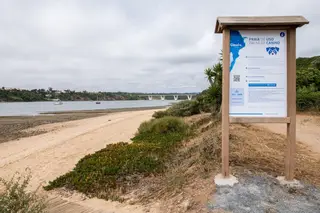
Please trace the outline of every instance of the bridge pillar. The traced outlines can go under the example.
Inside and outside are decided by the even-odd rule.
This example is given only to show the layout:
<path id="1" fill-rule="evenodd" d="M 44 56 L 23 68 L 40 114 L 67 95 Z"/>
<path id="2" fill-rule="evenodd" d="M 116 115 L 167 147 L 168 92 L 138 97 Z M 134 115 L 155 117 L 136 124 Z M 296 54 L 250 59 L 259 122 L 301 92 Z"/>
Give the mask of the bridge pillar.
<path id="1" fill-rule="evenodd" d="M 191 100 L 192 99 L 192 95 L 187 95 L 188 100 Z"/>
<path id="2" fill-rule="evenodd" d="M 178 100 L 178 95 L 175 95 L 173 96 L 175 101 Z"/>
<path id="3" fill-rule="evenodd" d="M 165 100 L 165 96 L 163 95 L 160 96 L 161 100 Z"/>
<path id="4" fill-rule="evenodd" d="M 152 95 L 148 95 L 148 100 L 153 100 L 153 96 Z"/>

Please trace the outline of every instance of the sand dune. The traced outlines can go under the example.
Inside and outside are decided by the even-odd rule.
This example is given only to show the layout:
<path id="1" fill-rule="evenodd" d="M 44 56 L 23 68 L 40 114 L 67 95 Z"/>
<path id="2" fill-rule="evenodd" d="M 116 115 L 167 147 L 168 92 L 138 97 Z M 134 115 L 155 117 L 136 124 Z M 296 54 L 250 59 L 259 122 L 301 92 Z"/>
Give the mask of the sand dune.
<path id="1" fill-rule="evenodd" d="M 296 120 L 296 139 L 301 142 L 308 146 L 312 151 L 319 154 L 318 156 L 320 159 L 320 116 L 304 115 L 297 115 Z M 266 128 L 276 133 L 283 134 L 285 135 L 287 130 L 286 129 L 286 124 L 271 124 L 265 123 L 263 124 L 256 124 L 258 125 Z"/>
<path id="2" fill-rule="evenodd" d="M 147 110 L 143 111 L 139 111 L 115 113 L 103 116 L 61 123 L 52 124 L 36 127 L 41 129 L 51 130 L 47 133 L 0 144 L 0 176 L 6 178 L 10 177 L 16 172 L 23 172 L 27 167 L 31 169 L 32 175 L 31 188 L 34 189 L 38 187 L 40 183 L 45 184 L 59 176 L 73 169 L 76 163 L 83 157 L 88 154 L 104 148 L 106 144 L 115 143 L 121 141 L 129 141 L 136 131 L 142 121 L 149 120 L 155 110 Z M 49 196 L 54 203 L 50 207 L 57 210 L 57 204 L 60 212 L 73 212 L 71 208 L 76 208 L 74 212 L 78 212 L 83 206 L 83 210 L 94 212 L 143 212 L 143 208 L 135 206 L 126 206 L 111 202 L 91 200 L 85 200 L 74 198 L 60 196 L 55 193 L 49 192 Z"/>

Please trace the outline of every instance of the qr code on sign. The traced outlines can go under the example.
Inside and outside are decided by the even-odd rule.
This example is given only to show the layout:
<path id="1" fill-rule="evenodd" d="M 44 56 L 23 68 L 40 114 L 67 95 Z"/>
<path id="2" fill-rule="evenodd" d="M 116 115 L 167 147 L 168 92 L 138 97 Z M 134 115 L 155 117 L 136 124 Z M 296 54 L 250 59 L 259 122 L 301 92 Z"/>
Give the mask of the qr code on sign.
<path id="1" fill-rule="evenodd" d="M 240 82 L 240 75 L 233 75 L 233 82 Z"/>

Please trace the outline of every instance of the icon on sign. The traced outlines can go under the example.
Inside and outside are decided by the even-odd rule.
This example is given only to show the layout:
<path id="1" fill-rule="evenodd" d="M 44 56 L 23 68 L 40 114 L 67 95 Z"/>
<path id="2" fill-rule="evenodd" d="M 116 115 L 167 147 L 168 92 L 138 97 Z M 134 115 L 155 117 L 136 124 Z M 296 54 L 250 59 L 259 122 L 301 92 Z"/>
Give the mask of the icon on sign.
<path id="1" fill-rule="evenodd" d="M 278 47 L 267 47 L 266 50 L 267 51 L 269 55 L 277 55 L 278 51 L 279 53 L 280 48 Z"/>
<path id="2" fill-rule="evenodd" d="M 285 32 L 281 32 L 280 35 L 282 37 L 286 36 L 285 35 Z"/>

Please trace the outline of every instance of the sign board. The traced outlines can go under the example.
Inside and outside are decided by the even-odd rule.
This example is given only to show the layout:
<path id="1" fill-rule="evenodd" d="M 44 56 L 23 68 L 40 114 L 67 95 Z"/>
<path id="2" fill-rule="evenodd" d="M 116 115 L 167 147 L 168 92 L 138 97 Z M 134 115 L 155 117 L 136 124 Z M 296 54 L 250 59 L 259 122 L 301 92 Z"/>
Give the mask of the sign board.
<path id="1" fill-rule="evenodd" d="M 223 177 L 227 179 L 230 175 L 229 166 L 229 141 L 230 123 L 283 123 L 287 125 L 287 146 L 285 154 L 285 179 L 289 181 L 293 180 L 295 167 L 296 139 L 296 28 L 309 23 L 303 16 L 262 16 L 256 17 L 234 16 L 232 17 L 218 17 L 216 22 L 215 33 L 223 33 L 223 64 L 222 87 L 222 142 L 221 153 L 222 167 L 221 172 Z"/>
<path id="2" fill-rule="evenodd" d="M 286 30 L 230 30 L 230 80 L 229 115 L 239 117 L 287 117 L 287 59 Z"/>

